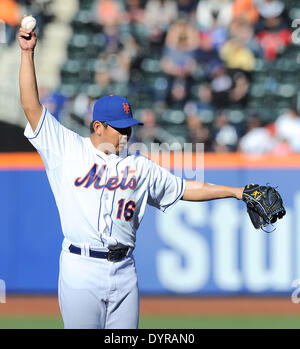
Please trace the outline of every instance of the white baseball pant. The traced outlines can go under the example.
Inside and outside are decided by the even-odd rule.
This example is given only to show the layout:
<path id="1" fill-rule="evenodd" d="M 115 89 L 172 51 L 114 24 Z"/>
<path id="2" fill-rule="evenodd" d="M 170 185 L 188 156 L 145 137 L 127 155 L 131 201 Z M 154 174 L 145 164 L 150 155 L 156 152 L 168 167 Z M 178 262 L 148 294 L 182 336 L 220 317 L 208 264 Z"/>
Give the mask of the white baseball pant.
<path id="1" fill-rule="evenodd" d="M 58 290 L 60 311 L 61 311 L 65 329 L 134 329 L 138 328 L 139 314 L 139 299 L 137 277 L 134 258 L 132 256 L 126 257 L 117 262 L 111 262 L 105 259 L 92 258 L 82 254 L 80 255 L 73 254 L 63 248 L 60 259 L 59 285 Z"/>

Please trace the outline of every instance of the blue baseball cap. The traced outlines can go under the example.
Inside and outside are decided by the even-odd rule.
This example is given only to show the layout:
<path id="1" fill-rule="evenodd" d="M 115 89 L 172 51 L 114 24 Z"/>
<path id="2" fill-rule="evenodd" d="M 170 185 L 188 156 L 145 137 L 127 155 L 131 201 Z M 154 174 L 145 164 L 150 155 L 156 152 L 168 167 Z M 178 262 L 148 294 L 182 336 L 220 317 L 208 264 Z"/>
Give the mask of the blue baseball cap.
<path id="1" fill-rule="evenodd" d="M 132 113 L 131 106 L 129 102 L 126 98 L 120 96 L 110 95 L 101 98 L 96 101 L 94 105 L 93 112 L 93 121 L 105 121 L 109 125 L 116 128 L 125 128 L 130 127 L 136 125 L 143 125 L 143 123 L 133 118 Z"/>

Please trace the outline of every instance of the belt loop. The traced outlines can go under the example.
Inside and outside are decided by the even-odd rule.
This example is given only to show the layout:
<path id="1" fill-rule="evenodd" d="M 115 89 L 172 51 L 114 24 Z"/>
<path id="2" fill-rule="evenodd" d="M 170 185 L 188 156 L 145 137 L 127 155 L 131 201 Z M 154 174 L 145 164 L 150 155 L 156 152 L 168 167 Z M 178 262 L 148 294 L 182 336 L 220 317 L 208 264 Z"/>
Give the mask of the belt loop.
<path id="1" fill-rule="evenodd" d="M 129 247 L 127 253 L 126 252 L 126 257 L 130 257 L 132 255 L 133 249 L 132 247 Z"/>
<path id="2" fill-rule="evenodd" d="M 86 243 L 84 244 L 83 245 L 83 249 L 82 247 L 81 254 L 83 254 L 85 256 L 90 257 L 90 245 Z"/>

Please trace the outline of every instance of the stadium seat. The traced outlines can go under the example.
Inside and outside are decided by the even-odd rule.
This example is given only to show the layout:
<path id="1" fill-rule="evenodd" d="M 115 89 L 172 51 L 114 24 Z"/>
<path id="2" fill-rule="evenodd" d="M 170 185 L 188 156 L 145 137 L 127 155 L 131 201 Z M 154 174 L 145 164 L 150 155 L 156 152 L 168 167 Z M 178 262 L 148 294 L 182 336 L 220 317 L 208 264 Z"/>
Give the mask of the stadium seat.
<path id="1" fill-rule="evenodd" d="M 281 97 L 286 98 L 290 98 L 294 97 L 297 93 L 297 87 L 292 84 L 280 84 L 278 88 L 278 95 Z"/>
<path id="2" fill-rule="evenodd" d="M 89 40 L 87 35 L 83 34 L 73 34 L 71 38 L 68 45 L 68 58 L 71 59 L 78 59 L 85 58 L 87 54 L 86 49 L 88 45 Z"/>
<path id="3" fill-rule="evenodd" d="M 247 115 L 245 111 L 241 109 L 237 109 L 231 108 L 233 109 L 228 110 L 228 119 L 231 123 L 235 124 L 239 124 L 245 122 L 247 118 Z"/>
<path id="4" fill-rule="evenodd" d="M 77 83 L 78 79 L 79 76 L 78 76 L 81 66 L 80 61 L 78 60 L 74 60 L 68 59 L 63 65 L 61 71 L 62 84 L 63 83 Z"/>
<path id="5" fill-rule="evenodd" d="M 79 8 L 82 10 L 91 10 L 95 3 L 95 0 L 79 0 Z"/>
<path id="6" fill-rule="evenodd" d="M 88 35 L 88 40 L 85 51 L 87 58 L 97 58 L 99 55 L 103 50 L 105 46 L 105 38 L 103 34 L 101 33 L 97 33 L 93 35 Z"/>
<path id="7" fill-rule="evenodd" d="M 267 72 L 269 69 L 271 65 L 271 63 L 261 58 L 256 58 L 255 63 L 255 65 L 253 71 L 254 74 L 258 72 Z"/>
<path id="8" fill-rule="evenodd" d="M 176 110 L 168 109 L 162 113 L 161 118 L 162 121 L 172 124 L 177 124 L 175 125 L 182 124 L 185 122 L 185 114 L 180 110 Z"/>
<path id="9" fill-rule="evenodd" d="M 250 87 L 250 92 L 249 90 L 250 97 L 255 98 L 261 98 L 265 96 L 266 95 L 266 91 L 265 86 L 263 83 L 253 83 Z"/>
<path id="10" fill-rule="evenodd" d="M 71 24 L 74 31 L 74 32 L 79 34 L 82 33 L 91 34 L 91 36 L 94 32 L 94 25 L 96 24 L 94 21 L 94 16 L 92 11 L 84 9 L 85 10 L 79 10 L 79 11 L 73 19 Z"/>
<path id="11" fill-rule="evenodd" d="M 89 97 L 93 99 L 97 99 L 106 94 L 105 91 L 106 93 L 105 89 L 102 89 L 99 85 L 92 83 L 88 84 L 86 84 L 85 88 L 85 92 Z"/>
<path id="12" fill-rule="evenodd" d="M 201 110 L 200 117 L 202 122 L 206 124 L 210 124 L 214 121 L 215 115 L 214 111 L 212 110 L 203 110 L 202 112 Z"/>
<path id="13" fill-rule="evenodd" d="M 141 67 L 142 71 L 148 74 L 153 74 L 157 75 L 157 74 L 161 73 L 161 71 L 160 60 L 156 59 L 148 58 L 144 58 L 141 63 Z"/>
<path id="14" fill-rule="evenodd" d="M 183 146 L 186 141 L 187 137 L 187 129 L 185 125 L 175 125 L 171 123 L 169 124 L 166 123 L 165 126 L 166 129 L 171 136 L 171 137 L 172 138 L 164 140 L 168 143 L 173 143 L 174 141 L 174 137 L 176 138 L 176 142 L 177 142 Z"/>
<path id="15" fill-rule="evenodd" d="M 297 63 L 295 58 L 291 57 L 292 58 L 283 57 L 282 58 L 278 58 L 274 63 L 273 69 L 274 69 L 281 72 L 294 72 L 298 70 L 299 70 L 299 66 Z"/>
<path id="16" fill-rule="evenodd" d="M 260 108 L 263 104 L 263 98 L 254 98 L 250 99 L 247 105 L 247 109 L 248 108 L 252 110 L 256 110 Z"/>
<path id="17" fill-rule="evenodd" d="M 289 15 L 292 20 L 297 19 L 299 19 L 300 17 L 300 10 L 299 1 L 295 0 L 296 1 L 292 3 L 289 11 Z"/>
<path id="18" fill-rule="evenodd" d="M 109 94 L 112 94 L 122 96 L 129 97 L 129 92 L 128 85 L 125 83 L 113 83 L 115 84 L 111 84 L 108 89 L 109 89 Z"/>
<path id="19" fill-rule="evenodd" d="M 62 83 L 60 87 L 60 92 L 65 96 L 69 98 L 72 98 L 76 96 L 80 91 L 80 84 L 75 82 L 71 82 L 73 83 Z"/>

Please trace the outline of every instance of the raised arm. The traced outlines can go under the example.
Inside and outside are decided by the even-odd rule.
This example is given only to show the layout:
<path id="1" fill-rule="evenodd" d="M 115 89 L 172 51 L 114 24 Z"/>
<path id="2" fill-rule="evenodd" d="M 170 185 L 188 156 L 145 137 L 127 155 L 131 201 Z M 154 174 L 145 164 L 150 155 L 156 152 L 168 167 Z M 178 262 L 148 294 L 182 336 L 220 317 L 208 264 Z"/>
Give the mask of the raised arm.
<path id="1" fill-rule="evenodd" d="M 181 200 L 190 201 L 207 201 L 216 199 L 229 198 L 235 198 L 242 201 L 243 188 L 236 187 L 232 187 L 221 185 L 216 185 L 203 182 L 196 181 L 192 181 L 186 180 L 186 187 L 183 195 Z"/>
<path id="2" fill-rule="evenodd" d="M 18 35 L 18 39 L 21 50 L 21 63 L 19 76 L 20 98 L 22 107 L 29 122 L 33 131 L 35 131 L 38 125 L 42 112 L 43 108 L 39 101 L 38 90 L 35 71 L 34 60 L 34 50 L 37 42 L 37 38 L 35 33 L 24 29 L 20 27 Z"/>

